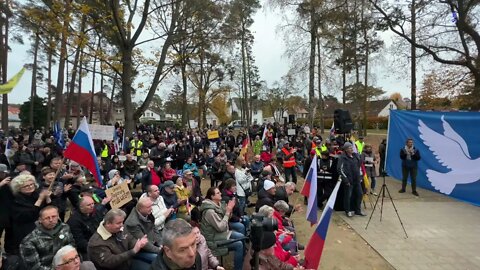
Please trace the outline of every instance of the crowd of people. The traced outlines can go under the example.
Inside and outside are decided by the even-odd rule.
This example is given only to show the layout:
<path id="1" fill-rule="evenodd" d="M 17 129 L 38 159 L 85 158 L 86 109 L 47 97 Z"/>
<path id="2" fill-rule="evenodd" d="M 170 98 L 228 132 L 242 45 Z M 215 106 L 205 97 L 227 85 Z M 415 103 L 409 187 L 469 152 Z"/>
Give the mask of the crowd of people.
<path id="1" fill-rule="evenodd" d="M 365 192 L 359 173 L 362 163 L 371 179 L 371 193 L 375 194 L 375 167 L 378 162 L 371 146 L 364 143 L 362 136 L 355 143 L 355 147 L 342 136 L 323 138 L 307 125 L 289 127 L 275 124 L 266 126 L 253 126 L 244 130 L 219 129 L 219 138 L 208 138 L 206 130 L 161 129 L 153 126 L 141 126 L 130 136 L 124 136 L 118 126 L 116 138 L 125 138 L 122 142 L 106 141 L 94 141 L 98 164 L 103 178 L 102 186 L 97 185 L 89 172 L 76 162 L 62 158 L 63 149 L 56 143 L 52 132 L 38 130 L 29 136 L 20 133 L 10 133 L 11 137 L 0 135 L 3 142 L 0 157 L 0 235 L 4 235 L 3 247 L 5 252 L 2 269 L 222 269 L 221 258 L 233 252 L 233 269 L 240 270 L 250 264 L 249 244 L 251 212 L 278 221 L 278 230 L 265 233 L 259 257 L 260 269 L 302 269 L 302 260 L 297 253 L 304 247 L 297 242 L 295 227 L 290 218 L 291 213 L 302 210 L 302 204 L 290 204 L 289 197 L 297 191 L 297 173 L 306 176 L 314 156 L 317 155 L 318 203 L 321 208 L 339 178 L 343 183 L 343 206 L 347 216 L 364 215 L 360 208 L 361 197 Z M 127 182 L 134 199 L 118 209 L 111 209 L 105 189 Z M 287 135 L 287 129 L 295 129 L 295 135 Z M 67 147 L 72 137 L 71 133 L 65 138 Z M 245 144 L 247 140 L 249 146 L 246 152 Z"/>

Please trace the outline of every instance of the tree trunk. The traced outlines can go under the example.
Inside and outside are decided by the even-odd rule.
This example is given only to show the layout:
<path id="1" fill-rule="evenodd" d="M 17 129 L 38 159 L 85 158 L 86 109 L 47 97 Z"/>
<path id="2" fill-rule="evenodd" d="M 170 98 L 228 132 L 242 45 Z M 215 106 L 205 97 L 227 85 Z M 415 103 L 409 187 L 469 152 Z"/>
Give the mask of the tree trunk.
<path id="1" fill-rule="evenodd" d="M 359 84 L 360 82 L 360 69 L 359 71 L 360 66 L 358 60 L 358 48 L 357 43 L 358 23 L 357 8 L 358 8 L 357 4 L 357 0 L 354 0 L 354 4 L 353 9 L 354 16 L 353 23 L 354 27 L 353 40 L 354 62 L 356 79 L 356 83 Z"/>
<path id="2" fill-rule="evenodd" d="M 116 89 L 117 81 L 117 75 L 116 73 L 113 82 L 112 90 L 110 98 L 110 103 L 108 104 L 107 115 L 107 120 L 109 121 L 112 117 L 112 112 L 114 101 L 113 103 L 114 94 Z M 103 114 L 103 109 L 102 112 Z M 104 122 L 107 123 L 109 122 Z"/>
<path id="3" fill-rule="evenodd" d="M 187 91 L 188 93 L 187 77 L 186 64 L 186 60 L 182 59 L 181 63 L 181 67 L 182 87 L 182 123 L 182 128 L 186 126 L 189 121 L 188 112 Z"/>
<path id="4" fill-rule="evenodd" d="M 57 80 L 57 86 L 55 96 L 55 121 L 59 121 L 62 111 L 62 105 L 64 105 L 64 101 L 62 96 L 64 87 L 65 65 L 67 57 L 67 39 L 69 31 L 69 18 L 71 10 L 71 4 L 72 0 L 66 0 L 66 6 L 65 13 L 63 19 L 63 24 L 61 36 L 60 54 L 59 61 Z M 71 108 L 65 108 L 65 111 L 69 110 Z M 68 129 L 68 124 L 64 126 Z"/>
<path id="5" fill-rule="evenodd" d="M 48 72 L 47 79 L 47 93 L 48 97 L 47 110 L 47 125 L 48 127 L 52 127 L 51 123 L 52 117 L 52 106 L 51 102 L 52 98 L 52 89 L 51 85 L 52 81 L 52 61 L 53 54 L 50 48 L 48 48 L 48 63 L 47 74 Z"/>
<path id="6" fill-rule="evenodd" d="M 100 59 L 100 89 L 99 104 L 98 111 L 100 124 L 103 125 L 104 123 L 104 114 L 103 105 L 104 87 L 104 76 L 103 71 L 104 73 L 102 62 Z M 116 85 L 114 83 L 114 85 L 113 87 Z M 113 88 L 112 90 L 113 93 Z"/>
<path id="7" fill-rule="evenodd" d="M 315 10 L 312 4 L 310 9 L 310 48 L 309 71 L 309 105 L 308 103 L 309 109 L 309 116 L 308 118 L 310 126 L 313 128 L 313 119 L 314 115 L 313 113 L 314 107 L 315 93 L 314 89 L 315 79 L 315 67 L 316 45 L 316 41 L 317 25 L 315 17 Z"/>
<path id="8" fill-rule="evenodd" d="M 411 30 L 411 37 L 412 41 L 411 46 L 411 110 L 416 110 L 416 48 L 413 44 L 417 43 L 416 42 L 416 11 L 415 4 L 416 6 L 415 0 L 412 0 L 411 7 L 411 21 L 412 19 L 411 25 L 412 23 Z"/>
<path id="9" fill-rule="evenodd" d="M 365 63 L 364 84 L 363 105 L 363 135 L 367 137 L 367 127 L 368 123 L 367 114 L 368 85 L 368 79 L 369 57 L 369 48 L 368 29 L 364 26 L 363 27 L 363 33 L 365 45 Z M 362 0 L 362 6 L 361 15 L 362 25 L 365 25 L 363 22 L 364 22 L 364 15 L 365 5 L 364 0 Z"/>
<path id="10" fill-rule="evenodd" d="M 78 85 L 78 91 L 77 110 L 77 128 L 79 127 L 81 119 L 81 109 L 84 109 L 80 106 L 82 106 L 81 100 L 82 86 L 82 80 L 83 62 L 83 50 L 82 50 L 80 58 L 79 68 Z M 82 110 L 82 114 L 86 116 L 86 112 Z"/>
<path id="11" fill-rule="evenodd" d="M 2 18 L 0 20 L 0 48 L 1 54 L 0 56 L 2 76 L 2 83 L 6 83 L 8 81 L 7 76 L 8 51 L 8 47 L 9 21 L 9 15 L 5 14 L 6 19 Z M 2 116 L 1 125 L 3 130 L 8 134 L 8 94 L 2 94 Z M 8 1 L 6 3 L 6 8 L 9 8 Z M 3 13 L 2 16 L 3 18 Z"/>
<path id="12" fill-rule="evenodd" d="M 80 57 L 83 53 L 83 45 L 81 41 L 76 50 L 75 55 L 73 66 L 72 73 L 70 80 L 70 86 L 69 93 L 67 99 L 67 110 L 65 116 L 65 127 L 69 126 L 71 114 L 71 109 L 73 100 L 75 86 L 76 76 L 78 71 L 78 67 L 80 59 Z M 84 14 L 81 21 L 80 34 L 81 35 L 84 33 L 86 25 L 86 19 L 88 18 Z M 77 108 L 78 112 L 79 108 Z"/>
<path id="13" fill-rule="evenodd" d="M 324 122 L 324 108 L 325 106 L 324 101 L 321 84 L 322 82 L 322 72 L 321 74 L 322 69 L 321 64 L 322 66 L 321 46 L 320 36 L 317 36 L 317 44 L 318 58 L 317 69 L 318 75 L 317 80 L 318 78 L 318 83 L 319 103 L 320 103 L 319 110 L 320 124 L 321 134 L 323 134 L 325 129 Z"/>
<path id="14" fill-rule="evenodd" d="M 250 125 L 250 120 L 248 116 L 249 115 L 248 96 L 248 85 L 247 74 L 246 51 L 246 41 L 245 32 L 246 30 L 244 22 L 242 20 L 242 27 L 241 46 L 242 68 L 243 81 L 242 83 L 244 87 L 243 88 L 243 110 L 242 115 L 244 115 L 244 119 L 241 120 L 245 120 L 247 125 Z"/>
<path id="15" fill-rule="evenodd" d="M 122 60 L 123 68 L 121 76 L 122 82 L 122 98 L 124 107 L 125 127 L 127 134 L 132 134 L 132 132 L 136 131 L 134 115 L 134 110 L 132 102 L 132 87 L 131 89 L 133 72 L 132 54 L 133 48 L 129 46 L 126 46 L 121 53 L 122 53 Z"/>
<path id="16" fill-rule="evenodd" d="M 96 68 L 97 55 L 95 53 L 94 57 L 93 68 L 92 77 L 91 96 L 89 110 L 90 108 L 89 115 L 89 123 L 92 124 L 93 118 L 94 102 L 95 86 Z M 100 39 L 98 43 L 97 50 L 101 49 L 100 48 Z"/>
<path id="17" fill-rule="evenodd" d="M 34 127 L 34 123 L 33 119 L 34 115 L 34 102 L 33 102 L 37 92 L 37 74 L 38 66 L 37 68 L 38 62 L 38 52 L 39 48 L 40 36 L 37 32 L 35 35 L 33 66 L 32 71 L 31 91 L 29 119 L 29 124 L 32 129 Z"/>

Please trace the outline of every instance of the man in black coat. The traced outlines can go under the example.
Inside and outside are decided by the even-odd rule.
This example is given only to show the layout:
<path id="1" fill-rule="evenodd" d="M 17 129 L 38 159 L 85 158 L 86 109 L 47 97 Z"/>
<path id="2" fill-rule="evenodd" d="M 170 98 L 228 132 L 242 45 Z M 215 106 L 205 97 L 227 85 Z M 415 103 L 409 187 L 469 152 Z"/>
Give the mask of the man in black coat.
<path id="1" fill-rule="evenodd" d="M 77 250 L 82 256 L 83 260 L 88 260 L 87 250 L 88 242 L 91 237 L 95 232 L 103 217 L 107 211 L 104 204 L 108 203 L 109 199 L 107 198 L 102 201 L 102 204 L 95 206 L 95 203 L 92 197 L 88 196 L 83 196 L 79 203 L 78 210 L 74 210 L 72 214 L 67 223 L 69 226 L 75 240 Z"/>
<path id="2" fill-rule="evenodd" d="M 361 186 L 361 181 L 360 172 L 361 160 L 357 153 L 353 153 L 353 146 L 350 142 L 346 142 L 343 147 L 344 152 L 342 154 L 339 158 L 337 166 L 337 170 L 345 187 L 344 198 L 344 209 L 348 217 L 352 217 L 355 213 L 355 215 L 366 216 L 361 210 L 361 206 L 362 196 L 363 192 Z"/>
<path id="3" fill-rule="evenodd" d="M 255 210 L 257 213 L 261 207 L 265 205 L 267 205 L 273 207 L 275 200 L 274 198 L 276 190 L 275 183 L 269 180 L 265 180 L 263 186 L 263 187 L 258 193 L 258 199 L 256 203 Z"/>

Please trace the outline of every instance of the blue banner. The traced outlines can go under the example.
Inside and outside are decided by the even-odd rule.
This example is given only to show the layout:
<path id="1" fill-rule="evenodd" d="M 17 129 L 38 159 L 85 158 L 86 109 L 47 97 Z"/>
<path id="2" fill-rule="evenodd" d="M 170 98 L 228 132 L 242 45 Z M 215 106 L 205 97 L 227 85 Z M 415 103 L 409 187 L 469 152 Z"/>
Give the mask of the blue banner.
<path id="1" fill-rule="evenodd" d="M 387 145 L 386 169 L 388 174 L 397 179 L 402 179 L 400 151 L 405 145 L 407 138 L 413 138 L 414 146 L 420 153 L 421 159 L 418 163 L 417 186 L 434 191 L 440 192 L 452 197 L 475 204 L 480 206 L 480 112 L 428 112 L 392 110 L 390 115 Z"/>

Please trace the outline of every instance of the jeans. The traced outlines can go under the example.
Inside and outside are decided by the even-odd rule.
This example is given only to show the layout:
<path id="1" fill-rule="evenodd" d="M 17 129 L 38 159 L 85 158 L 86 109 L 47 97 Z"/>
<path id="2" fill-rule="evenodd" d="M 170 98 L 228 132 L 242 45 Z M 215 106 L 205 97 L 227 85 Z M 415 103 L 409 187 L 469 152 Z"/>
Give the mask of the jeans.
<path id="1" fill-rule="evenodd" d="M 245 225 L 240 222 L 229 222 L 229 226 L 230 230 L 241 233 L 241 234 L 245 235 L 246 231 Z"/>
<path id="2" fill-rule="evenodd" d="M 150 266 L 157 256 L 158 255 L 154 253 L 144 252 L 138 252 L 133 258 L 132 264 L 130 269 L 135 270 L 146 270 L 150 269 Z"/>
<path id="3" fill-rule="evenodd" d="M 416 192 L 416 185 L 417 167 L 413 167 L 413 168 L 402 166 L 402 190 L 405 190 L 407 185 L 408 176 L 410 175 L 411 181 L 412 192 Z"/>
<path id="4" fill-rule="evenodd" d="M 243 241 L 237 241 L 227 245 L 228 250 L 230 251 L 234 251 L 234 269 L 237 270 L 242 270 L 243 268 L 244 254 L 244 246 Z M 244 237 L 242 234 L 235 231 L 232 231 L 232 233 L 230 237 L 230 239 L 240 239 Z"/>
<path id="5" fill-rule="evenodd" d="M 375 176 L 371 176 L 370 180 L 371 178 L 371 190 L 373 191 L 375 189 L 376 185 L 376 178 Z"/>
<path id="6" fill-rule="evenodd" d="M 361 206 L 362 196 L 363 194 L 360 182 L 356 182 L 358 183 L 350 183 L 350 185 L 349 186 L 345 186 L 344 193 L 344 209 L 347 213 L 353 210 L 356 214 L 361 212 Z"/>
<path id="7" fill-rule="evenodd" d="M 247 233 L 246 233 L 249 228 L 250 224 L 250 220 L 248 216 L 242 216 L 240 221 L 238 222 L 229 222 L 229 228 L 234 231 L 238 232 L 244 235 L 247 235 Z"/>
<path id="8" fill-rule="evenodd" d="M 238 197 L 239 207 L 242 214 L 245 213 L 245 209 L 247 200 L 247 197 Z"/>
<path id="9" fill-rule="evenodd" d="M 286 168 L 284 168 L 285 180 L 286 182 L 290 182 L 290 174 L 292 178 L 292 182 L 297 183 L 296 169 L 295 165 L 294 167 Z"/>

